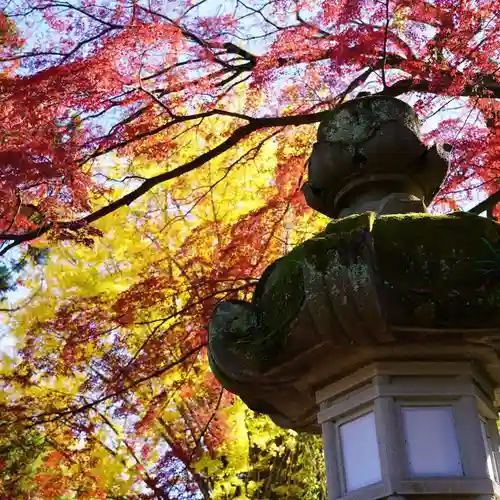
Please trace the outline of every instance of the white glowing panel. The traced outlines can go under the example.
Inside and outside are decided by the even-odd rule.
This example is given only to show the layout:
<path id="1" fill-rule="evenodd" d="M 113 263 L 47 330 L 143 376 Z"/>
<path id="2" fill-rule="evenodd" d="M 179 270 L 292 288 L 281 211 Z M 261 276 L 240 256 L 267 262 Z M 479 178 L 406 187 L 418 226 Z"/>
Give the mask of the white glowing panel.
<path id="1" fill-rule="evenodd" d="M 458 441 L 456 433 L 452 407 L 403 407 L 403 416 L 405 431 L 406 448 L 410 475 L 415 476 L 462 476 L 463 472 Z"/>
<path id="2" fill-rule="evenodd" d="M 375 417 L 373 412 L 372 412 L 340 426 L 340 436 L 345 480 L 347 493 L 349 492 L 380 481 L 381 479 L 381 470 L 375 423 Z"/>

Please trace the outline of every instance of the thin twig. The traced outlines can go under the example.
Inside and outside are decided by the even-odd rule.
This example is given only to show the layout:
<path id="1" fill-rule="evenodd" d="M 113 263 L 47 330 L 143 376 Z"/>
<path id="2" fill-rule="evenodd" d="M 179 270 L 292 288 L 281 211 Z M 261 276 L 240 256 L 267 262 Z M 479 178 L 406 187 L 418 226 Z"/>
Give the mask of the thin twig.
<path id="1" fill-rule="evenodd" d="M 385 0 L 385 11 L 386 19 L 384 31 L 383 52 L 383 58 L 381 74 L 382 78 L 383 87 L 384 91 L 387 87 L 385 69 L 387 57 L 387 51 L 388 33 L 390 21 L 389 14 L 389 0 Z"/>

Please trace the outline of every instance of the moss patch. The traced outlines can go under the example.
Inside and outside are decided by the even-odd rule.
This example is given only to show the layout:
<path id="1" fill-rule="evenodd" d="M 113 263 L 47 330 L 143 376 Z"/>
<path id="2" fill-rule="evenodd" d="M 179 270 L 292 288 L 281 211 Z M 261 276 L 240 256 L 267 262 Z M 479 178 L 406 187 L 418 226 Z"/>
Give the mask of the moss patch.
<path id="1" fill-rule="evenodd" d="M 330 223 L 322 233 L 301 245 L 271 266 L 262 278 L 254 299 L 261 326 L 261 340 L 273 351 L 284 345 L 290 324 L 297 315 L 305 299 L 302 266 L 306 261 L 318 271 L 324 273 L 338 251 L 350 244 L 365 230 L 372 233 L 381 292 L 386 300 L 389 319 L 393 324 L 413 326 L 454 327 L 488 327 L 500 323 L 500 225 L 490 220 L 466 213 L 441 216 L 422 214 L 389 215 L 376 218 L 373 212 L 349 217 Z M 348 268 L 351 275 L 365 270 L 352 265 Z"/>
<path id="2" fill-rule="evenodd" d="M 378 218 L 373 231 L 378 269 L 391 323 L 399 325 L 464 328 L 471 327 L 490 327 L 500 324 L 500 225 L 490 220 L 465 213 L 459 213 L 447 216 L 433 216 L 426 214 L 392 215 Z"/>
<path id="3" fill-rule="evenodd" d="M 268 357 L 263 353 L 277 353 L 285 343 L 292 322 L 297 316 L 305 300 L 305 294 L 303 280 L 303 266 L 307 261 L 317 272 L 324 273 L 333 259 L 333 252 L 356 239 L 355 234 L 371 229 L 375 220 L 374 212 L 349 217 L 330 223 L 323 232 L 294 249 L 288 254 L 268 267 L 261 278 L 254 294 L 253 301 L 260 326 L 260 337 L 254 339 L 252 349 L 256 355 Z M 351 272 L 360 271 L 355 265 Z"/>
<path id="4" fill-rule="evenodd" d="M 329 272 L 336 266 L 344 266 L 352 286 L 366 281 L 367 264 L 360 257 L 357 245 L 366 243 L 366 234 L 370 232 L 374 243 L 376 270 L 380 295 L 392 325 L 458 328 L 482 328 L 500 326 L 500 224 L 471 214 L 459 213 L 447 216 L 436 216 L 424 214 L 389 215 L 376 218 L 374 213 L 366 213 L 334 221 L 320 234 L 297 247 L 286 256 L 278 260 L 265 271 L 256 289 L 251 305 L 233 304 L 226 312 L 226 318 L 220 322 L 219 336 L 211 330 L 212 340 L 217 339 L 217 357 L 224 352 L 237 362 L 259 370 L 269 366 L 284 349 L 291 326 L 306 301 L 302 269 L 307 265 L 318 276 Z M 340 286 L 329 293 L 342 294 L 344 289 Z"/>

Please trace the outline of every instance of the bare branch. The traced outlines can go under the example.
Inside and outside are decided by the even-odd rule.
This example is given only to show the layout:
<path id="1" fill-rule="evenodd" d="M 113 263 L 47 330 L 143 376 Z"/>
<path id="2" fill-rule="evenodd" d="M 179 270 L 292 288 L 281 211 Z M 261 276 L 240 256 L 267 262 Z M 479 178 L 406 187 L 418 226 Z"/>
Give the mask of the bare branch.
<path id="1" fill-rule="evenodd" d="M 277 127 L 291 125 L 291 126 L 317 122 L 326 117 L 331 112 L 329 110 L 307 115 L 294 115 L 282 117 L 262 118 L 257 119 L 234 113 L 222 111 L 206 112 L 203 116 L 211 116 L 217 114 L 247 119 L 249 123 L 235 130 L 231 136 L 218 146 L 199 156 L 195 159 L 183 165 L 148 179 L 137 188 L 121 198 L 89 215 L 78 220 L 69 222 L 63 221 L 56 223 L 58 227 L 74 230 L 92 223 L 122 207 L 129 205 L 157 185 L 185 174 L 201 166 L 225 152 L 255 131 L 265 128 Z M 3 234 L 1 239 L 14 241 L 0 252 L 0 256 L 18 244 L 41 236 L 53 228 L 55 224 L 51 223 L 24 234 Z M 198 118 L 201 114 L 188 119 Z"/>
<path id="2" fill-rule="evenodd" d="M 207 346 L 207 343 L 202 343 L 186 353 L 177 360 L 166 365 L 156 370 L 150 374 L 134 380 L 121 389 L 109 394 L 103 396 L 80 406 L 72 407 L 64 410 L 42 413 L 29 418 L 37 425 L 53 421 L 65 416 L 78 414 L 89 410 L 108 400 L 124 394 L 146 381 L 159 376 L 178 365 L 183 363 L 194 355 L 198 354 L 201 349 Z"/>
<path id="3" fill-rule="evenodd" d="M 383 52 L 383 56 L 381 72 L 382 78 L 383 89 L 385 90 L 387 87 L 385 68 L 386 64 L 387 54 L 387 47 L 389 27 L 390 23 L 389 12 L 389 0 L 385 0 L 385 25 L 384 29 Z"/>
<path id="4" fill-rule="evenodd" d="M 200 433 L 195 442 L 195 445 L 189 459 L 190 464 L 195 455 L 209 427 L 216 415 L 220 407 L 220 406 L 224 392 L 224 388 L 221 387 L 220 391 L 215 407 L 212 411 L 211 415 L 207 421 L 203 429 Z"/>
<path id="5" fill-rule="evenodd" d="M 499 190 L 469 210 L 468 209 L 468 213 L 474 214 L 478 215 L 484 212 L 489 212 L 493 210 L 500 202 L 500 190 Z"/>

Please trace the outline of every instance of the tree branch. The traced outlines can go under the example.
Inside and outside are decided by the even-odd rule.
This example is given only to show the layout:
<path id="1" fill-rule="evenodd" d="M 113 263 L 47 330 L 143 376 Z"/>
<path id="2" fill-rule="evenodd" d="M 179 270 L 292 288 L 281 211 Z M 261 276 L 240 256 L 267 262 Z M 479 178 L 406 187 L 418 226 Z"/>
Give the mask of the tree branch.
<path id="1" fill-rule="evenodd" d="M 484 212 L 489 212 L 493 210 L 496 206 L 496 205 L 500 203 L 500 190 L 495 193 L 491 195 L 483 201 L 478 204 L 469 210 L 468 209 L 468 213 L 474 214 L 478 215 Z"/>
<path id="2" fill-rule="evenodd" d="M 312 114 L 279 117 L 261 118 L 256 119 L 228 112 L 210 112 L 203 114 L 207 116 L 218 114 L 222 114 L 249 120 L 249 123 L 236 129 L 231 136 L 222 143 L 191 161 L 183 165 L 148 179 L 137 188 L 121 198 L 87 216 L 75 221 L 62 221 L 55 223 L 50 223 L 35 230 L 22 234 L 2 234 L 1 239 L 14 241 L 0 252 L 0 256 L 4 255 L 8 250 L 21 243 L 41 236 L 55 227 L 65 228 L 71 230 L 76 230 L 105 216 L 124 206 L 129 205 L 157 185 L 190 172 L 227 151 L 255 131 L 266 128 L 308 124 L 317 122 L 328 116 L 331 111 L 327 110 Z M 192 120 L 201 115 L 191 117 Z"/>
<path id="3" fill-rule="evenodd" d="M 57 411 L 42 413 L 31 417 L 35 425 L 54 421 L 64 416 L 73 415 L 87 411 L 110 399 L 125 393 L 144 382 L 160 375 L 180 364 L 186 361 L 191 357 L 199 352 L 202 348 L 207 346 L 207 343 L 202 343 L 186 353 L 177 360 L 166 365 L 146 376 L 141 377 L 133 381 L 124 387 L 110 394 L 107 394 L 97 399 L 80 406 Z"/>
<path id="4" fill-rule="evenodd" d="M 436 94 L 442 92 L 445 94 L 446 89 L 452 82 L 452 77 L 446 74 L 446 72 L 442 72 L 442 77 L 441 82 L 431 85 L 427 80 L 420 80 L 415 82 L 413 78 L 402 79 L 396 82 L 391 86 L 378 93 L 378 95 L 383 95 L 395 97 L 411 91 L 435 93 Z M 500 98 L 500 83 L 493 76 L 485 75 L 479 75 L 476 83 L 465 85 L 460 95 L 465 97 Z"/>
<path id="5" fill-rule="evenodd" d="M 384 31 L 383 50 L 383 55 L 381 72 L 383 88 L 385 90 L 387 86 L 385 69 L 387 57 L 387 51 L 388 35 L 390 22 L 389 13 L 389 0 L 385 0 L 385 18 L 386 16 L 385 23 Z"/>
<path id="6" fill-rule="evenodd" d="M 302 125 L 316 123 L 327 117 L 332 110 L 321 111 L 316 113 L 276 117 L 253 118 L 249 116 L 222 110 L 213 110 L 203 113 L 178 117 L 155 129 L 140 134 L 129 140 L 116 144 L 89 156 L 83 161 L 88 161 L 109 152 L 155 134 L 171 126 L 191 120 L 217 115 L 229 116 L 248 121 L 247 124 L 236 129 L 229 138 L 214 148 L 185 164 L 146 180 L 137 188 L 121 198 L 100 209 L 95 212 L 75 221 L 62 221 L 51 223 L 24 234 L 5 234 L 1 236 L 1 240 L 9 240 L 13 242 L 0 251 L 0 256 L 4 255 L 11 249 L 21 243 L 37 238 L 51 230 L 56 226 L 74 231 L 103 217 L 122 207 L 130 204 L 157 185 L 185 174 L 205 164 L 231 148 L 254 132 L 266 128 Z M 416 82 L 411 78 L 401 80 L 377 94 L 396 97 L 409 91 L 431 92 L 435 93 L 445 89 L 452 81 L 449 75 L 443 74 L 441 83 L 432 87 L 428 81 L 422 80 Z M 500 98 L 500 84 L 493 76 L 479 76 L 476 84 L 466 84 L 461 95 Z M 393 65 L 401 61 L 402 57 L 388 54 L 384 63 Z M 359 76 L 347 88 L 351 90 L 355 82 L 359 84 L 365 76 L 373 70 L 369 69 Z M 379 61 L 373 68 L 379 67 L 384 61 Z"/>

